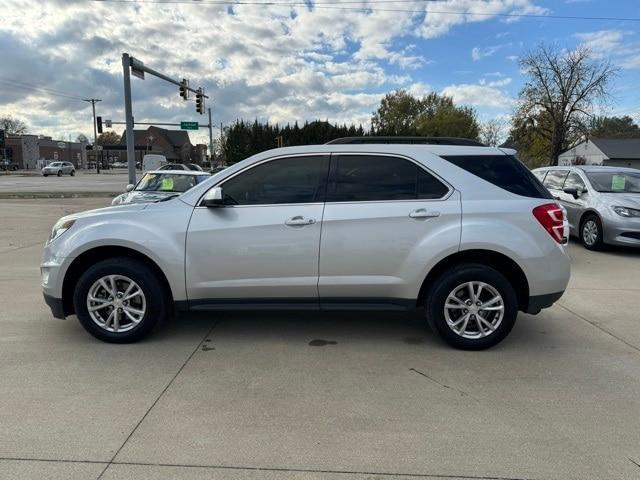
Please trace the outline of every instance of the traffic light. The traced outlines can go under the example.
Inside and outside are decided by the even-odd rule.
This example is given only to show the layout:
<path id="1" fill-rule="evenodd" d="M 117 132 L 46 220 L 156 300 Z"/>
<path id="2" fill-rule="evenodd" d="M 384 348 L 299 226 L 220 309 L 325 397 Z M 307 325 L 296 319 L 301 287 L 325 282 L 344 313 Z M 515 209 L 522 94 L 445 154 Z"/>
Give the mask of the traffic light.
<path id="1" fill-rule="evenodd" d="M 197 93 L 196 96 L 196 112 L 203 114 L 204 112 L 205 107 L 204 96 L 204 92 L 202 88 L 199 88 Z"/>
<path id="2" fill-rule="evenodd" d="M 102 119 L 101 115 L 96 117 L 97 131 L 100 134 L 104 133 L 103 132 L 103 128 Z"/>
<path id="3" fill-rule="evenodd" d="M 181 81 L 179 89 L 180 95 L 183 99 L 184 100 L 188 100 L 188 95 L 189 89 L 188 91 L 189 82 L 188 80 L 183 78 L 183 80 Z"/>

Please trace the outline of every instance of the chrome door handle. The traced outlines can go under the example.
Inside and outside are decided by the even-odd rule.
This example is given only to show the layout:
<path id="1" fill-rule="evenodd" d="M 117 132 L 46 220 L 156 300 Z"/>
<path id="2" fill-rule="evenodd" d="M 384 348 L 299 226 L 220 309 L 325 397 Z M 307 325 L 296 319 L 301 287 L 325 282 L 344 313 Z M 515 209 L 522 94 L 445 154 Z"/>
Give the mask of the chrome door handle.
<path id="1" fill-rule="evenodd" d="M 423 208 L 412 211 L 409 215 L 409 217 L 418 219 L 433 218 L 438 217 L 440 216 L 440 212 L 434 211 L 427 211 L 427 210 Z"/>
<path id="2" fill-rule="evenodd" d="M 294 216 L 285 221 L 285 224 L 289 226 L 301 226 L 314 224 L 316 220 L 312 218 L 306 218 L 302 216 Z"/>

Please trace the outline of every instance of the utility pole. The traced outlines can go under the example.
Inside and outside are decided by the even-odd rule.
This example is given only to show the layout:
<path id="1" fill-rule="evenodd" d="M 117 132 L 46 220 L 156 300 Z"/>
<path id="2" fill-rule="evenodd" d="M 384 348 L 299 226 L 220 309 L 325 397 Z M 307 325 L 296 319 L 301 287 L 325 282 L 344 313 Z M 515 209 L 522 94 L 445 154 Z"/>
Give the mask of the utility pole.
<path id="1" fill-rule="evenodd" d="M 221 121 L 220 126 L 220 147 L 222 160 L 221 161 L 222 166 L 223 166 L 225 162 L 224 157 L 222 154 L 223 150 L 223 124 Z"/>
<path id="2" fill-rule="evenodd" d="M 211 109 L 212 108 L 208 107 L 209 129 L 209 138 L 210 160 L 210 168 L 213 168 L 214 148 L 213 143 L 212 124 Z"/>
<path id="3" fill-rule="evenodd" d="M 122 59 L 124 82 L 124 91 L 126 126 L 127 165 L 128 165 L 128 177 L 129 184 L 136 185 L 136 163 L 134 137 L 134 123 L 132 111 L 131 89 L 130 74 L 131 61 L 128 53 L 123 53 Z"/>
<path id="4" fill-rule="evenodd" d="M 92 103 L 93 117 L 94 140 L 93 149 L 96 162 L 97 173 L 100 174 L 100 169 L 98 160 L 97 147 L 97 139 L 96 118 L 95 103 L 102 101 L 101 99 L 96 99 L 93 98 L 89 99 L 83 99 L 83 101 Z"/>

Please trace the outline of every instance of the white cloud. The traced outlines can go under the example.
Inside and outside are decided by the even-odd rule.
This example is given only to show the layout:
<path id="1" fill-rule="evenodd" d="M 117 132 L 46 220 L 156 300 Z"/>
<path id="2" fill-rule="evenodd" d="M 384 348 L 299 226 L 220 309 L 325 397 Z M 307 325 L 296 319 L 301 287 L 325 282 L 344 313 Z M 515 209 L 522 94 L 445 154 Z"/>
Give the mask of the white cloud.
<path id="1" fill-rule="evenodd" d="M 478 107 L 486 107 L 500 109 L 504 109 L 512 107 L 515 100 L 495 86 L 475 84 L 456 84 L 450 85 L 444 88 L 441 93 L 452 97 L 456 103 Z"/>
<path id="2" fill-rule="evenodd" d="M 488 0 L 484 1 L 470 0 L 444 0 L 426 2 L 425 10 L 426 14 L 423 24 L 419 28 L 419 33 L 426 38 L 434 38 L 444 35 L 453 27 L 470 22 L 480 22 L 489 20 L 503 14 L 544 14 L 549 11 L 545 8 L 535 5 L 532 0 Z M 516 21 L 517 17 L 499 17 L 504 21 Z M 450 12 L 462 12 L 456 16 Z"/>
<path id="3" fill-rule="evenodd" d="M 497 52 L 502 46 L 492 46 L 488 47 L 480 48 L 482 47 L 476 47 L 472 48 L 471 54 L 473 61 L 478 61 L 484 58 L 491 56 Z"/>
<path id="4" fill-rule="evenodd" d="M 618 47 L 626 32 L 618 30 L 601 30 L 599 31 L 573 34 L 575 37 L 581 41 L 583 45 L 589 48 L 595 52 L 609 52 L 614 48 Z"/>

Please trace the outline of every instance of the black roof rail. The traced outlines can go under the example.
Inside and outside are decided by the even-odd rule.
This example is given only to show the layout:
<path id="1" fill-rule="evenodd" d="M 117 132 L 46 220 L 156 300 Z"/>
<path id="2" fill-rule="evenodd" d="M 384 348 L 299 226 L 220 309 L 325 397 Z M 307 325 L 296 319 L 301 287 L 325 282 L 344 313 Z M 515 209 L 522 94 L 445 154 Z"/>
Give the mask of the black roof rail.
<path id="1" fill-rule="evenodd" d="M 430 137 L 408 136 L 363 136 L 359 137 L 344 137 L 332 140 L 325 144 L 421 144 L 444 145 L 469 146 L 487 146 L 478 141 L 464 138 L 446 137 Z"/>

